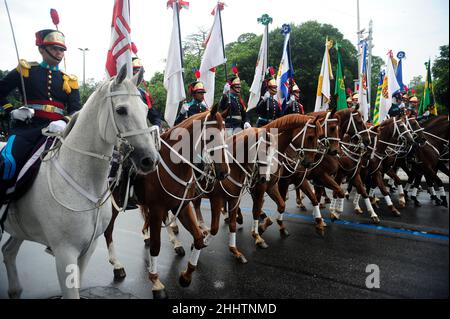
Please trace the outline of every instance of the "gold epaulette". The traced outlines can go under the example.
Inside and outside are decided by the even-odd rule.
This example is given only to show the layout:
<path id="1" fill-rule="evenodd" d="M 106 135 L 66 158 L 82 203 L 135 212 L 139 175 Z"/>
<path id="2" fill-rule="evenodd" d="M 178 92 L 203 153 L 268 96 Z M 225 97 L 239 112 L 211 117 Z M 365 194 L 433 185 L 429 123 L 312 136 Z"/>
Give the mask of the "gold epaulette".
<path id="1" fill-rule="evenodd" d="M 63 74 L 63 90 L 68 94 L 70 94 L 72 90 L 73 89 L 77 89 L 79 88 L 78 79 L 75 75 L 71 75 L 64 72 L 62 72 Z"/>
<path id="2" fill-rule="evenodd" d="M 38 65 L 38 63 L 36 62 L 28 62 L 24 59 L 20 59 L 19 62 L 19 64 L 16 69 L 18 72 L 22 74 L 22 76 L 26 78 L 29 77 L 29 70 L 30 70 L 32 66 Z"/>

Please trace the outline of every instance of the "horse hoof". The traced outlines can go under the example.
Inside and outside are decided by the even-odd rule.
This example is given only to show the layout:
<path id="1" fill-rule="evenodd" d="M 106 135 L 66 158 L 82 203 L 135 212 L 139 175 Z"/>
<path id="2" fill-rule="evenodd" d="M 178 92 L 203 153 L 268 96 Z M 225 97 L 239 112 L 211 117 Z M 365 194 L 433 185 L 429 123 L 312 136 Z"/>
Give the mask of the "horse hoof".
<path id="1" fill-rule="evenodd" d="M 442 198 L 441 196 L 441 206 L 448 208 L 446 207 L 448 207 L 448 203 L 446 198 Z"/>
<path id="2" fill-rule="evenodd" d="M 185 256 L 185 251 L 183 247 L 181 246 L 177 247 L 174 248 L 174 249 L 177 255 L 181 257 Z"/>
<path id="3" fill-rule="evenodd" d="M 406 203 L 404 202 L 399 202 L 398 208 L 402 209 L 406 208 Z"/>
<path id="4" fill-rule="evenodd" d="M 22 293 L 22 289 L 15 291 L 8 291 L 8 295 L 10 299 L 19 299 Z"/>
<path id="5" fill-rule="evenodd" d="M 340 219 L 339 216 L 334 213 L 330 213 L 331 221 L 334 222 Z"/>
<path id="6" fill-rule="evenodd" d="M 269 247 L 265 241 L 260 241 L 262 242 L 258 242 L 257 245 L 259 248 L 266 249 Z"/>
<path id="7" fill-rule="evenodd" d="M 373 216 L 375 217 L 371 217 L 372 222 L 375 224 L 379 224 L 380 222 L 380 220 L 378 216 Z"/>
<path id="8" fill-rule="evenodd" d="M 307 211 L 307 210 L 306 206 L 302 205 L 300 207 L 301 212 L 302 211 Z"/>
<path id="9" fill-rule="evenodd" d="M 189 287 L 191 283 L 191 279 L 187 279 L 182 273 L 179 278 L 179 282 L 182 287 L 184 288 Z"/>
<path id="10" fill-rule="evenodd" d="M 153 292 L 153 299 L 168 299 L 168 296 L 165 290 L 166 289 L 162 289 L 160 290 L 155 290 L 151 291 Z"/>
<path id="11" fill-rule="evenodd" d="M 401 214 L 398 210 L 394 208 L 392 211 L 393 216 L 396 217 L 400 217 L 401 215 Z"/>
<path id="12" fill-rule="evenodd" d="M 124 268 L 120 268 L 118 269 L 114 269 L 113 271 L 114 277 L 114 281 L 119 281 L 123 280 L 126 276 L 126 272 L 125 272 Z"/>
<path id="13" fill-rule="evenodd" d="M 363 210 L 359 208 L 360 209 L 356 209 L 356 207 L 354 211 L 356 213 L 354 214 L 361 215 L 363 214 Z"/>
<path id="14" fill-rule="evenodd" d="M 316 232 L 320 237 L 324 237 L 325 235 L 325 227 L 324 227 L 321 225 L 316 225 L 315 228 Z"/>
<path id="15" fill-rule="evenodd" d="M 281 230 L 280 228 L 280 234 L 282 238 L 286 238 L 289 237 L 290 234 L 289 233 L 286 228 L 282 228 Z"/>
<path id="16" fill-rule="evenodd" d="M 144 241 L 145 247 L 149 247 L 151 242 L 150 238 L 146 238 L 148 239 L 144 239 Z"/>
<path id="17" fill-rule="evenodd" d="M 248 263 L 248 261 L 242 253 L 241 255 L 237 256 L 236 255 L 236 259 L 242 264 L 244 264 Z"/>
<path id="18" fill-rule="evenodd" d="M 414 200 L 414 206 L 417 207 L 421 207 L 422 206 L 420 202 L 418 200 Z"/>

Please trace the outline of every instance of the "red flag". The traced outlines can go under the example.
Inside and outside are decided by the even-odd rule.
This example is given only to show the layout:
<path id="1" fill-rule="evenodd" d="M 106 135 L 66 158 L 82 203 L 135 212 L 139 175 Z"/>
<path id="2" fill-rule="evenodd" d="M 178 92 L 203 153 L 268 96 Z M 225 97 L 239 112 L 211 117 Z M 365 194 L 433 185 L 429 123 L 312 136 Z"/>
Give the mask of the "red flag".
<path id="1" fill-rule="evenodd" d="M 110 48 L 108 51 L 106 65 L 106 70 L 108 77 L 112 77 L 116 75 L 118 70 L 126 63 L 128 70 L 127 74 L 130 78 L 132 75 L 131 53 L 130 18 L 130 5 L 129 0 L 115 0 L 115 1 L 111 26 L 111 37 Z"/>

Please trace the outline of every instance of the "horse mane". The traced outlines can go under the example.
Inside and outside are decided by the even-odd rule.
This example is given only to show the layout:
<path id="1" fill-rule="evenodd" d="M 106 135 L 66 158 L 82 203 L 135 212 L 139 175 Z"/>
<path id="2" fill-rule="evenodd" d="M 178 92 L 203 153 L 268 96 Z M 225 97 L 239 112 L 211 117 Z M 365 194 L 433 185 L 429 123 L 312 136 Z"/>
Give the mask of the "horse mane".
<path id="1" fill-rule="evenodd" d="M 314 120 L 314 117 L 307 115 L 294 114 L 290 114 L 281 117 L 264 126 L 264 128 L 270 129 L 273 128 L 277 128 L 280 130 L 287 130 L 296 128 L 301 125 L 305 125 L 309 120 Z"/>
<path id="2" fill-rule="evenodd" d="M 65 139 L 73 128 L 77 120 L 79 115 L 79 111 L 77 111 L 77 112 L 73 114 L 65 129 L 63 133 L 63 139 Z"/>

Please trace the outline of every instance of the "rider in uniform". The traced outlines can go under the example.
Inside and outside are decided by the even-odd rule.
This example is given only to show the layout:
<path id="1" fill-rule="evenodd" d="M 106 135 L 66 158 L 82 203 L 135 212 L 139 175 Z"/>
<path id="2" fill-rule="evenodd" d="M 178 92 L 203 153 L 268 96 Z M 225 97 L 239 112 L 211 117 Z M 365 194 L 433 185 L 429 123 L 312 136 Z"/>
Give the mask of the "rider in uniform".
<path id="1" fill-rule="evenodd" d="M 237 133 L 237 131 L 251 127 L 248 118 L 245 104 L 241 96 L 241 83 L 236 66 L 233 66 L 233 75 L 230 76 L 227 82 L 224 87 L 223 94 L 219 104 L 219 110 L 224 111 L 227 107 L 231 107 L 225 120 L 225 127 L 227 131 L 227 135 L 231 135 Z"/>
<path id="2" fill-rule="evenodd" d="M 59 64 L 63 59 L 66 49 L 64 33 L 56 30 L 47 29 L 39 31 L 35 34 L 39 52 L 42 56 L 42 62 L 38 63 L 21 60 L 17 68 L 8 73 L 0 82 L 0 104 L 8 112 L 13 121 L 6 146 L 2 149 L 0 157 L 0 205 L 4 203 L 6 190 L 14 184 L 19 172 L 31 155 L 32 150 L 46 137 L 41 134 L 42 129 L 48 127 L 48 132 L 63 132 L 72 114 L 80 110 L 80 98 L 77 77 L 67 74 L 59 69 Z M 14 109 L 7 102 L 6 98 L 14 89 L 18 89 L 23 98 L 24 106 Z M 23 78 L 25 89 L 26 99 L 21 85 L 21 78 Z"/>
<path id="3" fill-rule="evenodd" d="M 257 127 L 261 127 L 269 123 L 278 118 L 282 115 L 282 111 L 281 106 L 275 98 L 275 96 L 277 93 L 277 86 L 275 78 L 272 73 L 270 80 L 266 80 L 266 84 L 267 90 L 258 103 L 256 107 L 256 111 L 259 116 L 257 122 Z"/>
<path id="4" fill-rule="evenodd" d="M 204 101 L 204 95 L 206 92 L 203 82 L 199 81 L 200 76 L 200 72 L 197 70 L 195 73 L 197 80 L 191 83 L 188 88 L 189 93 L 192 97 L 191 101 L 183 104 L 179 113 L 175 121 L 175 125 L 177 125 L 192 115 L 207 111 L 208 107 Z"/>
<path id="5" fill-rule="evenodd" d="M 284 111 L 284 115 L 291 114 L 305 114 L 303 105 L 300 102 L 300 90 L 297 84 L 293 81 L 292 81 L 289 90 L 290 88 L 290 93 L 291 95 L 289 100 L 286 105 L 286 107 Z"/>

